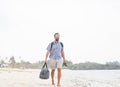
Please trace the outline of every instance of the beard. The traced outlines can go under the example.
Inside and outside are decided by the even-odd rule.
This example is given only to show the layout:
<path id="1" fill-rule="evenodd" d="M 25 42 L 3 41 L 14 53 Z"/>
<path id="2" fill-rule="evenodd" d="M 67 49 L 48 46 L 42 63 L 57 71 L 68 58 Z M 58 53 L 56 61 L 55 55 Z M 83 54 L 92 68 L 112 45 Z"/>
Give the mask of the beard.
<path id="1" fill-rule="evenodd" d="M 55 39 L 55 41 L 59 41 L 59 37 L 58 39 Z"/>

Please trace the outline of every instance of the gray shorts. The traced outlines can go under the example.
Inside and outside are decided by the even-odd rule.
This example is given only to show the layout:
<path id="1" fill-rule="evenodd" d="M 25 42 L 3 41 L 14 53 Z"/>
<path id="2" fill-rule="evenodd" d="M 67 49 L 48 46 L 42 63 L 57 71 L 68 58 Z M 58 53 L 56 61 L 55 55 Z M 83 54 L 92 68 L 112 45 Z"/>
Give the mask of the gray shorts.
<path id="1" fill-rule="evenodd" d="M 61 58 L 58 60 L 56 60 L 52 58 L 50 58 L 50 61 L 49 59 L 48 64 L 51 69 L 62 68 L 63 62 L 62 58 Z"/>

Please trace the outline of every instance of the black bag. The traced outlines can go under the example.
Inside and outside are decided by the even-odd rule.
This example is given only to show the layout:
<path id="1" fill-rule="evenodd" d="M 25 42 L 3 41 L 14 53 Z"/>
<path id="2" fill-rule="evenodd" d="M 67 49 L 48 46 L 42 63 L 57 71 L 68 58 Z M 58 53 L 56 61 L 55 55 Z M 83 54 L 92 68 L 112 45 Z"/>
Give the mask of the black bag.
<path id="1" fill-rule="evenodd" d="M 45 63 L 42 68 L 40 73 L 39 76 L 40 79 L 48 79 L 49 77 L 49 71 L 47 65 L 47 63 Z"/>

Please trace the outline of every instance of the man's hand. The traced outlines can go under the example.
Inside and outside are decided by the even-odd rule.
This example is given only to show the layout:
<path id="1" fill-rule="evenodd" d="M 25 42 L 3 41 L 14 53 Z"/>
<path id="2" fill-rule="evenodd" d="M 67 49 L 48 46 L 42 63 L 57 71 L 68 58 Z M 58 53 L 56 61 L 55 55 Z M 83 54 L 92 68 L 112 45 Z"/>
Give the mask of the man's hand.
<path id="1" fill-rule="evenodd" d="M 64 65 L 62 66 L 66 66 L 67 68 L 67 63 L 66 62 L 62 64 Z"/>
<path id="2" fill-rule="evenodd" d="M 47 63 L 47 60 L 45 60 L 44 63 Z"/>

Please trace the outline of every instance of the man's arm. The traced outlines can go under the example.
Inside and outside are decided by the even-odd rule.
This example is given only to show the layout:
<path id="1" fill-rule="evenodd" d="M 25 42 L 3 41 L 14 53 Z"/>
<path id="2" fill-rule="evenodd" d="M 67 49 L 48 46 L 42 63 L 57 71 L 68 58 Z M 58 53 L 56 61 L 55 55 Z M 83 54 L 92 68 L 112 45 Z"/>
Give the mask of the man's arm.
<path id="1" fill-rule="evenodd" d="M 65 54 L 63 49 L 62 51 L 61 54 L 62 52 L 63 62 L 66 63 Z"/>
<path id="2" fill-rule="evenodd" d="M 46 53 L 45 60 L 45 64 L 47 61 L 47 59 L 50 53 L 50 51 L 47 51 Z"/>

